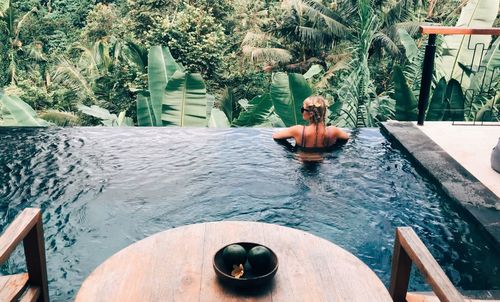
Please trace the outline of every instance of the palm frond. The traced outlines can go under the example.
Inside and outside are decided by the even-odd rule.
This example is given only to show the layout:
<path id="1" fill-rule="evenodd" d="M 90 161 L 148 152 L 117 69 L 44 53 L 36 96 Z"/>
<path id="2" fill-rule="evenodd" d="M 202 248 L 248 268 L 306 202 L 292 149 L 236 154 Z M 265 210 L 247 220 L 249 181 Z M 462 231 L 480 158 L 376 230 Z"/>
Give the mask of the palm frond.
<path id="1" fill-rule="evenodd" d="M 246 45 L 257 47 L 258 46 L 264 46 L 268 45 L 271 40 L 272 42 L 272 37 L 266 33 L 253 31 L 248 31 L 245 35 L 241 44 L 241 46 L 245 46 Z"/>
<path id="2" fill-rule="evenodd" d="M 55 71 L 53 79 L 53 84 L 59 84 L 66 87 L 82 99 L 89 97 L 92 99 L 96 99 L 90 84 L 80 70 L 67 59 L 63 57 L 61 57 Z"/>
<path id="3" fill-rule="evenodd" d="M 296 5 L 300 5 L 303 13 L 308 17 L 310 21 L 314 23 L 315 27 L 322 27 L 324 24 L 329 29 L 329 33 L 335 36 L 342 37 L 348 35 L 349 29 L 346 25 L 342 23 L 340 18 L 336 16 L 333 12 L 318 2 L 311 0 L 307 0 L 305 1 L 297 2 Z"/>
<path id="4" fill-rule="evenodd" d="M 314 44 L 323 43 L 325 36 L 324 37 L 324 32 L 322 30 L 311 27 L 303 26 L 296 26 L 295 28 L 295 32 L 297 33 L 303 43 L 310 43 Z"/>
<path id="5" fill-rule="evenodd" d="M 384 19 L 383 26 L 388 27 L 396 23 L 405 22 L 403 21 L 408 21 L 412 18 L 413 14 L 413 5 L 412 1 L 408 0 L 401 0 L 393 6 L 384 14 Z"/>
<path id="6" fill-rule="evenodd" d="M 377 44 L 383 47 L 390 53 L 395 56 L 400 54 L 399 48 L 398 47 L 392 39 L 388 37 L 385 33 L 381 32 L 378 32 L 374 34 L 372 42 L 373 44 L 377 45 Z"/>
<path id="7" fill-rule="evenodd" d="M 256 47 L 245 45 L 242 50 L 245 55 L 249 56 L 252 62 L 269 62 L 271 61 L 283 63 L 289 63 L 292 59 L 292 55 L 288 50 L 280 48 L 266 48 Z"/>

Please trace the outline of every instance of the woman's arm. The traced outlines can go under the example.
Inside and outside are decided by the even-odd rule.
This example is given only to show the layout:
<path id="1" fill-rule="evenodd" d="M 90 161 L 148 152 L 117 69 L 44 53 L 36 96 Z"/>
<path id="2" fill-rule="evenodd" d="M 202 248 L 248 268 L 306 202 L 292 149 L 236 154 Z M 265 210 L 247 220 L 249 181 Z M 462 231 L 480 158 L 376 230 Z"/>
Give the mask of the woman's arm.
<path id="1" fill-rule="evenodd" d="M 339 128 L 335 127 L 334 130 L 335 128 L 334 134 L 337 139 L 339 139 L 347 141 L 350 137 L 348 133 L 344 131 Z"/>
<path id="2" fill-rule="evenodd" d="M 299 126 L 297 125 L 292 127 L 286 128 L 280 131 L 273 134 L 273 139 L 278 140 L 292 138 L 297 139 L 298 135 L 296 134 L 298 133 L 297 129 L 303 126 Z"/>

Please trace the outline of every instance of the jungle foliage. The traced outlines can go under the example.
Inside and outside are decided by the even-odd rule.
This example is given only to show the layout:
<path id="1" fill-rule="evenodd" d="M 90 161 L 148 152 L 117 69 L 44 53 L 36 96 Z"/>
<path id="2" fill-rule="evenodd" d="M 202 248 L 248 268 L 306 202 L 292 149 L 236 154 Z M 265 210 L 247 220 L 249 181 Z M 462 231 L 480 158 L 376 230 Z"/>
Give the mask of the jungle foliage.
<path id="1" fill-rule="evenodd" d="M 302 102 L 308 95 L 321 94 L 330 101 L 328 123 L 343 127 L 370 127 L 388 119 L 415 120 L 426 38 L 418 34 L 418 24 L 429 23 L 452 26 L 498 27 L 498 0 L 288 0 L 284 1 L 204 0 L 111 0 L 107 1 L 33 0 L 0 0 L 0 126 L 94 125 L 117 126 L 147 126 L 278 127 L 304 123 L 299 112 Z M 496 120 L 500 109 L 499 38 L 489 36 L 473 37 L 447 36 L 439 40 L 427 120 Z M 469 44 L 482 43 L 480 59 L 473 59 Z"/>

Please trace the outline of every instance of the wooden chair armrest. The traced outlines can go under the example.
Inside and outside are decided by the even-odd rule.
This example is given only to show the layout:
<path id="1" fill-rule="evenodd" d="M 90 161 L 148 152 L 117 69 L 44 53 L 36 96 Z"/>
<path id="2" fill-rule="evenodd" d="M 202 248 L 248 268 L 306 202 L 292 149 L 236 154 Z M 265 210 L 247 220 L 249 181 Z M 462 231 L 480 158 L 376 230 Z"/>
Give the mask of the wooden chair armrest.
<path id="1" fill-rule="evenodd" d="M 464 300 L 463 296 L 458 292 L 432 255 L 411 227 L 401 227 L 396 229 L 396 235 L 392 265 L 390 291 L 391 295 L 395 301 L 406 301 L 406 294 L 408 286 L 409 276 L 412 261 L 414 263 L 426 280 L 431 286 L 437 297 L 442 301 L 459 302 Z"/>
<path id="2" fill-rule="evenodd" d="M 0 237 L 0 265 L 4 263 L 10 256 L 19 243 L 24 239 L 37 223 L 41 223 L 41 213 L 40 209 L 30 208 L 25 208 L 22 212 L 8 227 L 5 231 Z"/>

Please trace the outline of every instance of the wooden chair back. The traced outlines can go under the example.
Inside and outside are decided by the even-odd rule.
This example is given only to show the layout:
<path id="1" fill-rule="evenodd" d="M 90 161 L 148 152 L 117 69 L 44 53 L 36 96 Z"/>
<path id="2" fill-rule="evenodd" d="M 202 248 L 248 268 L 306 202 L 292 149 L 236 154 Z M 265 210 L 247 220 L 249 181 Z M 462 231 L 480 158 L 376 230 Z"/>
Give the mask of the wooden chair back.
<path id="1" fill-rule="evenodd" d="M 22 212 L 7 228 L 4 233 L 0 236 L 0 266 L 7 260 L 22 240 L 26 259 L 27 271 L 29 272 L 15 275 L 0 276 L 0 301 L 28 301 L 49 302 L 44 241 L 41 210 L 33 208 L 26 208 Z"/>
<path id="2" fill-rule="evenodd" d="M 453 285 L 442 269 L 429 251 L 411 227 L 399 227 L 396 231 L 392 264 L 390 287 L 389 291 L 392 297 L 394 302 L 406 302 L 406 298 L 412 262 L 414 263 L 426 280 L 431 286 L 433 291 L 440 301 L 445 302 L 459 302 L 464 301 L 463 297 Z"/>

